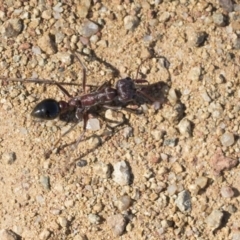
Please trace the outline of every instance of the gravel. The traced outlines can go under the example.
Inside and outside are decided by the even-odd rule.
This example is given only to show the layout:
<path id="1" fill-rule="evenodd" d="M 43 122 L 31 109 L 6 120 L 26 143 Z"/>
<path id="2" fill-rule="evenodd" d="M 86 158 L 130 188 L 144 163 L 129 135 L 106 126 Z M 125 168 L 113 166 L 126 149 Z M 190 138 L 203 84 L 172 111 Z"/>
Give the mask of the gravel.
<path id="1" fill-rule="evenodd" d="M 209 227 L 213 230 L 214 230 L 220 227 L 224 216 L 224 213 L 222 211 L 218 210 L 213 210 L 210 215 L 206 218 L 206 222 Z"/>
<path id="2" fill-rule="evenodd" d="M 113 177 L 112 175 L 113 181 L 114 181 L 120 185 L 126 185 L 130 184 L 131 174 L 129 166 L 125 161 L 120 161 L 122 162 L 118 162 L 113 165 L 114 170 L 113 173 Z"/>
<path id="3" fill-rule="evenodd" d="M 4 0 L 0 10 L 0 76 L 15 78 L 35 78 L 34 82 L 21 82 L 1 80 L 0 97 L 0 164 L 1 188 L 0 203 L 1 229 L 8 233 L 13 232 L 22 239 L 119 239 L 177 239 L 239 239 L 239 186 L 240 176 L 239 155 L 240 149 L 239 106 L 239 55 L 240 43 L 239 4 L 233 0 L 186 1 L 131 1 L 127 0 L 101 1 L 37 1 L 20 1 Z M 117 111 L 94 107 L 90 117 L 91 129 L 87 129 L 78 145 L 74 144 L 84 131 L 82 121 L 67 134 L 60 136 L 74 125 L 73 119 L 38 122 L 29 115 L 35 105 L 43 99 L 52 98 L 58 101 L 68 101 L 69 97 L 64 92 L 74 97 L 83 95 L 82 84 L 82 67 L 72 54 L 76 52 L 86 67 L 86 93 L 92 92 L 109 80 L 115 88 L 117 80 L 127 77 L 148 81 L 138 85 L 134 101 L 125 104 L 130 108 L 143 110 L 135 114 L 124 110 Z M 61 85 L 67 90 L 62 92 L 56 85 L 37 82 L 37 78 L 78 85 Z M 45 160 L 44 153 L 53 148 L 52 154 Z M 143 97 L 145 92 L 153 101 Z M 104 116 L 109 116 L 111 121 L 105 121 Z M 94 120 L 95 112 L 100 115 Z"/>
<path id="4" fill-rule="evenodd" d="M 225 132 L 227 133 L 224 133 L 220 138 L 220 142 L 221 140 L 222 145 L 227 147 L 233 145 L 235 141 L 235 138 L 233 133 Z"/>
<path id="5" fill-rule="evenodd" d="M 85 21 L 82 27 L 81 32 L 82 36 L 88 38 L 92 36 L 98 32 L 99 30 L 99 26 L 95 23 L 91 21 L 87 20 L 88 21 Z"/>
<path id="6" fill-rule="evenodd" d="M 124 217 L 120 214 L 116 214 L 118 215 L 114 215 L 107 218 L 107 222 L 109 226 L 112 230 L 113 234 L 116 236 L 121 236 L 125 230 L 126 225 L 126 221 Z"/>
<path id="7" fill-rule="evenodd" d="M 186 190 L 183 191 L 179 193 L 175 202 L 177 206 L 181 212 L 190 212 L 192 208 L 191 200 L 191 196 L 189 192 Z"/>
<path id="8" fill-rule="evenodd" d="M 232 198 L 234 196 L 234 192 L 232 188 L 229 186 L 223 186 L 221 189 L 221 193 L 222 197 L 227 198 Z"/>

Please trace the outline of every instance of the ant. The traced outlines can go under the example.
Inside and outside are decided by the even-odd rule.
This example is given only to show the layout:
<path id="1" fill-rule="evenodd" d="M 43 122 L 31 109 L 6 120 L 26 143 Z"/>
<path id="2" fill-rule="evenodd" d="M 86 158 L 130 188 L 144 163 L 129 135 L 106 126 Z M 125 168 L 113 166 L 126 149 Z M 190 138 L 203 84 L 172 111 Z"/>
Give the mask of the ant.
<path id="1" fill-rule="evenodd" d="M 161 104 L 143 91 L 143 87 L 137 87 L 137 84 L 148 83 L 148 80 L 138 79 L 138 75 L 140 67 L 145 60 L 149 59 L 149 57 L 144 60 L 139 66 L 137 70 L 136 78 L 132 79 L 129 77 L 124 78 L 117 81 L 115 88 L 112 85 L 110 81 L 104 83 L 94 91 L 86 94 L 86 67 L 78 56 L 74 52 L 73 54 L 78 60 L 82 68 L 82 82 L 83 94 L 78 96 L 73 97 L 63 86 L 63 83 L 59 83 L 55 81 L 47 80 L 21 79 L 0 77 L 0 79 L 11 81 L 34 82 L 49 84 L 53 84 L 57 86 L 69 99 L 68 101 L 57 101 L 51 98 L 43 100 L 36 105 L 31 113 L 31 116 L 44 120 L 51 120 L 55 119 L 65 113 L 74 112 L 77 120 L 77 123 L 83 120 L 83 132 L 79 138 L 76 142 L 76 146 L 81 141 L 86 131 L 87 126 L 87 122 L 89 118 L 90 113 L 94 113 L 99 114 L 93 110 L 95 106 L 101 107 L 105 109 L 119 110 L 123 109 L 130 112 L 138 113 L 136 110 L 126 107 L 129 102 L 134 102 L 137 97 L 141 96 L 148 99 L 151 102 L 155 104 L 155 109 L 157 110 Z M 72 128 L 62 135 L 62 137 L 72 130 L 76 125 L 76 123 Z M 46 155 L 46 158 L 48 158 L 52 151 L 51 149 Z M 53 150 L 61 139 L 61 137 L 54 145 Z M 76 85 L 71 83 L 68 85 Z"/>

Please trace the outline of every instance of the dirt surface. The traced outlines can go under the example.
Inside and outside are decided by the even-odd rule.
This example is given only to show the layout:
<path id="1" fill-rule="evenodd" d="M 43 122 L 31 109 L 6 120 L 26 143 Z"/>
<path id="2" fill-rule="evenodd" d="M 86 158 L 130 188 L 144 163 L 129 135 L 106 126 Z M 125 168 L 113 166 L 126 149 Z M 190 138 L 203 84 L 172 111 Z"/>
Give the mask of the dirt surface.
<path id="1" fill-rule="evenodd" d="M 100 118 L 100 129 L 96 131 L 88 130 L 77 148 L 70 144 L 80 137 L 83 130 L 82 122 L 69 133 L 63 136 L 47 160 L 43 154 L 74 124 L 58 120 L 39 121 L 31 117 L 31 110 L 43 99 L 69 100 L 55 85 L 44 84 L 38 81 L 31 83 L 2 80 L 0 95 L 0 217 L 1 239 L 188 239 L 240 239 L 240 222 L 239 199 L 240 168 L 238 164 L 240 155 L 239 126 L 239 83 L 240 15 L 238 2 L 233 6 L 230 1 L 196 0 L 156 1 L 120 1 L 81 1 L 65 0 L 60 3 L 54 0 L 40 0 L 20 1 L 4 0 L 0 5 L 0 76 L 8 78 L 29 78 L 51 80 L 79 85 L 63 85 L 71 95 L 82 94 L 82 68 L 74 53 L 80 57 L 87 69 L 87 84 L 98 86 L 111 79 L 114 85 L 119 79 L 127 77 L 136 78 L 139 66 L 142 62 L 137 79 L 148 79 L 150 89 L 147 94 L 163 103 L 158 111 L 145 99 L 138 108 L 143 112 L 136 115 L 123 110 L 116 116 L 126 121 L 112 131 Z M 128 105 L 134 109 L 135 104 Z"/>

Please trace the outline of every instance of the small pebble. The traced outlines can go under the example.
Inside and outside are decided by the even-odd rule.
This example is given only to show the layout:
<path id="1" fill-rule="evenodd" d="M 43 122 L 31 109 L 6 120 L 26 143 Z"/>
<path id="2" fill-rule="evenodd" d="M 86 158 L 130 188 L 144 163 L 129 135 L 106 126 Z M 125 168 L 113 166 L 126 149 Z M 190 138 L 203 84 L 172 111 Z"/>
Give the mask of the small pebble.
<path id="1" fill-rule="evenodd" d="M 159 18 L 159 22 L 163 22 L 161 23 L 167 22 L 170 18 L 171 16 L 169 12 L 162 12 Z"/>
<path id="2" fill-rule="evenodd" d="M 21 19 L 10 19 L 6 21 L 3 25 L 2 31 L 1 32 L 4 37 L 10 38 L 17 37 L 22 31 L 24 27 L 23 22 Z"/>
<path id="3" fill-rule="evenodd" d="M 229 170 L 236 166 L 238 164 L 238 160 L 233 158 L 225 157 L 221 149 L 217 149 L 214 155 L 212 156 L 211 161 L 211 165 L 215 174 L 218 175 L 224 170 Z"/>
<path id="4" fill-rule="evenodd" d="M 223 186 L 221 189 L 221 194 L 223 198 L 232 198 L 234 196 L 234 192 L 232 188 L 229 186 Z"/>
<path id="5" fill-rule="evenodd" d="M 39 239 L 41 240 L 45 240 L 49 239 L 49 238 L 51 234 L 51 233 L 48 229 L 44 229 L 39 235 Z"/>
<path id="6" fill-rule="evenodd" d="M 169 220 L 164 219 L 164 220 L 161 221 L 161 226 L 164 228 L 168 228 L 173 226 L 174 224 L 174 222 Z"/>
<path id="7" fill-rule="evenodd" d="M 190 137 L 192 136 L 192 123 L 186 118 L 183 119 L 179 122 L 178 127 L 179 131 L 183 136 Z"/>
<path id="8" fill-rule="evenodd" d="M 90 41 L 93 43 L 97 43 L 99 41 L 99 37 L 96 35 L 94 35 L 90 37 Z"/>
<path id="9" fill-rule="evenodd" d="M 228 12 L 232 12 L 234 8 L 234 5 L 232 0 L 219 0 L 219 3 L 222 8 L 226 11 Z"/>
<path id="10" fill-rule="evenodd" d="M 100 29 L 98 25 L 91 21 L 87 20 L 86 20 L 83 25 L 81 31 L 82 36 L 88 38 L 97 33 L 97 31 L 98 33 Z"/>
<path id="11" fill-rule="evenodd" d="M 211 114 L 213 118 L 217 119 L 221 117 L 223 113 L 223 108 L 220 103 L 216 102 L 211 102 L 208 108 L 208 110 Z"/>
<path id="12" fill-rule="evenodd" d="M 104 179 L 106 179 L 110 177 L 111 175 L 111 170 L 110 165 L 103 162 L 98 162 L 93 166 L 93 170 L 95 174 Z"/>
<path id="13" fill-rule="evenodd" d="M 62 210 L 54 208 L 49 211 L 54 215 L 58 215 L 62 212 L 60 211 Z"/>
<path id="14" fill-rule="evenodd" d="M 208 180 L 208 179 L 209 178 L 205 177 L 201 176 L 203 177 L 199 177 L 195 180 L 195 184 L 197 185 L 202 189 L 203 189 L 207 186 Z"/>
<path id="15" fill-rule="evenodd" d="M 234 144 L 235 140 L 234 135 L 235 134 L 227 132 L 223 134 L 220 138 L 220 140 L 223 146 L 228 147 Z"/>
<path id="16" fill-rule="evenodd" d="M 195 184 L 192 184 L 188 186 L 188 188 L 192 195 L 194 195 L 194 196 L 198 194 L 200 189 L 200 187 L 199 186 Z"/>
<path id="17" fill-rule="evenodd" d="M 77 167 L 85 167 L 87 165 L 87 161 L 83 159 L 80 160 L 76 163 Z"/>
<path id="18" fill-rule="evenodd" d="M 58 219 L 58 223 L 59 223 L 61 227 L 67 227 L 68 223 L 68 222 L 67 218 L 63 217 L 59 217 Z"/>
<path id="19" fill-rule="evenodd" d="M 107 223 L 112 230 L 115 236 L 120 236 L 124 233 L 125 229 L 127 223 L 125 219 L 121 214 L 116 214 L 118 215 L 114 215 L 107 218 Z"/>
<path id="20" fill-rule="evenodd" d="M 130 197 L 127 195 L 123 195 L 125 196 L 122 196 L 118 199 L 117 204 L 117 206 L 119 210 L 119 211 L 123 212 L 121 211 L 126 211 L 130 206 L 132 201 Z"/>
<path id="21" fill-rule="evenodd" d="M 52 11 L 53 10 L 50 9 L 46 10 L 42 12 L 42 16 L 40 16 L 44 19 L 48 19 L 47 20 L 51 19 L 52 15 Z"/>
<path id="22" fill-rule="evenodd" d="M 126 138 L 132 137 L 133 135 L 133 128 L 128 126 L 124 128 L 123 132 L 123 136 Z"/>
<path id="23" fill-rule="evenodd" d="M 94 213 L 98 213 L 102 211 L 104 207 L 102 203 L 100 202 L 96 204 L 95 204 L 92 209 L 93 209 Z"/>
<path id="24" fill-rule="evenodd" d="M 64 34 L 60 31 L 56 33 L 55 36 L 55 41 L 57 44 L 61 43 L 64 39 L 65 38 L 65 34 Z"/>
<path id="25" fill-rule="evenodd" d="M 95 135 L 91 137 L 88 141 L 88 143 L 91 148 L 95 148 L 99 146 L 101 143 L 102 142 L 100 137 Z"/>
<path id="26" fill-rule="evenodd" d="M 62 4 L 63 3 L 59 2 L 53 7 L 53 11 L 60 13 L 63 12 Z"/>
<path id="27" fill-rule="evenodd" d="M 183 191 L 179 193 L 177 198 L 175 202 L 178 207 L 179 208 L 181 212 L 190 212 L 192 208 L 191 200 L 191 196 L 189 192 L 186 190 Z"/>
<path id="28" fill-rule="evenodd" d="M 57 52 L 57 49 L 54 41 L 52 37 L 48 34 L 44 34 L 43 36 L 39 38 L 37 42 L 39 47 L 41 48 L 41 50 L 50 55 L 51 55 Z"/>
<path id="29" fill-rule="evenodd" d="M 183 170 L 183 169 L 182 165 L 178 162 L 174 162 L 172 165 L 172 168 L 171 168 L 174 173 L 178 174 L 182 172 Z"/>
<path id="30" fill-rule="evenodd" d="M 207 38 L 207 34 L 206 32 L 202 32 L 201 30 L 201 32 L 189 31 L 188 36 L 188 42 L 191 48 L 192 47 L 199 47 L 203 45 Z"/>
<path id="31" fill-rule="evenodd" d="M 177 185 L 176 184 L 172 184 L 167 187 L 167 191 L 170 196 L 174 195 L 177 191 Z"/>
<path id="32" fill-rule="evenodd" d="M 149 152 L 147 156 L 148 163 L 149 162 L 155 164 L 159 163 L 161 159 L 160 155 L 158 153 L 150 152 Z"/>
<path id="33" fill-rule="evenodd" d="M 213 210 L 211 214 L 206 218 L 206 222 L 209 227 L 213 230 L 214 230 L 220 227 L 221 225 L 224 214 L 222 211 L 218 210 Z"/>
<path id="34" fill-rule="evenodd" d="M 125 161 L 120 161 L 122 162 L 117 162 L 117 163 L 113 165 L 114 170 L 113 173 L 112 177 L 114 181 L 120 185 L 129 185 L 130 181 L 131 175 L 130 169 L 128 165 Z"/>
<path id="35" fill-rule="evenodd" d="M 59 52 L 55 55 L 57 60 L 62 61 L 60 62 L 68 66 L 71 65 L 72 61 L 72 57 L 70 53 L 66 52 Z"/>
<path id="36" fill-rule="evenodd" d="M 151 134 L 155 140 L 159 141 L 159 140 L 163 139 L 164 133 L 164 131 L 160 130 L 153 130 L 152 129 Z"/>
<path id="37" fill-rule="evenodd" d="M 176 92 L 175 89 L 171 88 L 168 93 L 168 99 L 171 104 L 176 104 L 178 100 L 178 97 Z"/>
<path id="38" fill-rule="evenodd" d="M 47 190 L 51 189 L 50 188 L 50 180 L 49 176 L 40 176 L 40 180 L 39 181 L 43 187 Z"/>
<path id="39" fill-rule="evenodd" d="M 96 225 L 100 224 L 101 219 L 100 216 L 99 216 L 96 214 L 89 214 L 88 217 L 89 222 L 93 224 L 98 224 Z"/>
<path id="40" fill-rule="evenodd" d="M 32 46 L 32 50 L 33 54 L 37 55 L 41 54 L 41 49 L 37 46 Z"/>
<path id="41" fill-rule="evenodd" d="M 6 164 L 13 164 L 16 160 L 16 153 L 14 152 L 6 152 L 4 153 L 3 153 L 1 157 L 2 161 Z"/>
<path id="42" fill-rule="evenodd" d="M 135 16 L 127 15 L 124 19 L 124 26 L 126 30 L 128 30 L 133 31 L 139 24 L 139 19 Z"/>
<path id="43" fill-rule="evenodd" d="M 85 0 L 83 1 L 78 1 L 75 3 L 77 6 L 77 12 L 76 12 L 79 17 L 82 18 L 86 18 L 88 14 L 89 10 L 91 6 L 91 0 Z"/>
<path id="44" fill-rule="evenodd" d="M 202 70 L 200 66 L 196 66 L 192 68 L 191 68 L 187 76 L 188 79 L 193 81 L 197 81 L 201 79 L 200 78 Z"/>
<path id="45" fill-rule="evenodd" d="M 227 25 L 227 20 L 225 16 L 221 13 L 214 13 L 212 17 L 213 18 L 213 22 L 218 26 L 219 26 L 223 27 Z"/>
<path id="46" fill-rule="evenodd" d="M 163 140 L 165 141 L 164 142 L 163 145 L 166 146 L 175 147 L 177 142 L 177 138 L 167 138 Z"/>
<path id="47" fill-rule="evenodd" d="M 114 110 L 108 109 L 105 113 L 105 117 L 107 120 L 105 121 L 107 121 L 109 126 L 114 127 L 115 127 L 123 123 L 125 119 L 124 120 L 124 116 L 122 112 L 112 111 Z"/>
<path id="48" fill-rule="evenodd" d="M 74 201 L 71 199 L 67 200 L 64 202 L 64 205 L 68 208 L 70 208 L 74 206 Z"/>
<path id="49" fill-rule="evenodd" d="M 96 131 L 100 129 L 100 121 L 96 118 L 90 118 L 87 122 L 87 123 L 86 129 L 93 130 L 91 131 Z"/>

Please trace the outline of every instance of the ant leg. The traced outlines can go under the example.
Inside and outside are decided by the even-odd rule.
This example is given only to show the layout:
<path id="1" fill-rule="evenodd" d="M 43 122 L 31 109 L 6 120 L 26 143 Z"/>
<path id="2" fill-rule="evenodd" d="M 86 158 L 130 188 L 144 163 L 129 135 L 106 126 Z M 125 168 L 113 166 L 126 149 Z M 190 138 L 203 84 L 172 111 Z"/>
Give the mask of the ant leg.
<path id="1" fill-rule="evenodd" d="M 46 159 L 50 157 L 51 154 L 56 147 L 59 143 L 63 136 L 64 137 L 66 135 L 76 127 L 79 122 L 76 123 L 68 130 L 60 136 L 58 140 L 54 143 L 53 147 L 46 152 L 45 153 L 44 155 Z"/>
<path id="2" fill-rule="evenodd" d="M 164 102 L 160 103 L 162 102 L 153 98 L 147 94 L 140 90 L 137 90 L 137 94 L 140 95 L 144 96 L 144 97 L 150 101 L 153 105 L 155 110 L 159 110 L 161 106 L 163 103 Z"/>
<path id="3" fill-rule="evenodd" d="M 80 64 L 82 68 L 82 85 L 84 93 L 86 92 L 86 73 L 87 69 L 85 65 L 83 63 L 78 55 L 73 52 L 71 53 L 76 57 Z"/>
<path id="4" fill-rule="evenodd" d="M 136 79 L 138 78 L 138 73 L 139 75 L 140 68 L 144 62 L 150 58 L 150 56 L 148 57 L 142 61 L 139 65 L 137 71 L 135 80 Z"/>
<path id="5" fill-rule="evenodd" d="M 11 78 L 3 77 L 0 76 L 0 79 L 7 82 L 27 82 L 31 83 L 50 84 L 56 85 L 56 81 L 52 80 L 36 79 L 29 78 L 29 79 Z M 57 82 L 57 84 L 62 85 L 66 85 L 79 86 L 79 84 L 75 83 L 59 82 Z"/>
<path id="6" fill-rule="evenodd" d="M 117 111 L 124 110 L 128 112 L 136 114 L 140 114 L 141 112 L 140 113 L 139 109 L 135 109 L 129 108 L 118 106 L 104 105 L 103 106 L 104 108 L 113 110 Z"/>
<path id="7" fill-rule="evenodd" d="M 49 80 L 35 79 L 24 79 L 12 78 L 8 78 L 0 77 L 0 79 L 8 81 L 23 82 L 39 83 L 50 84 L 56 85 L 64 94 L 70 98 L 72 98 L 72 97 L 69 93 L 62 85 L 75 85 L 77 84 L 67 83 L 60 82 L 62 83 L 60 83 L 53 80 Z"/>
<path id="8" fill-rule="evenodd" d="M 58 140 L 54 143 L 53 147 L 44 154 L 46 159 L 49 158 L 54 149 L 59 143 L 62 138 L 63 137 L 73 130 L 78 124 L 81 120 L 78 121 L 68 130 L 60 136 Z M 89 113 L 85 112 L 83 114 L 83 130 L 84 128 L 83 132 L 77 140 L 75 142 L 74 147 L 75 149 L 83 138 L 86 131 L 86 129 L 88 118 L 88 114 Z"/>
<path id="9" fill-rule="evenodd" d="M 147 94 L 140 90 L 137 90 L 137 94 L 144 96 L 144 97 L 152 102 L 155 102 L 156 100 Z"/>
<path id="10" fill-rule="evenodd" d="M 103 84 L 98 87 L 96 91 L 99 91 L 109 86 L 111 86 L 111 80 L 104 82 Z"/>
<path id="11" fill-rule="evenodd" d="M 77 139 L 74 145 L 74 148 L 77 148 L 78 145 L 83 138 L 85 134 L 87 125 L 88 117 L 88 113 L 87 111 L 83 113 L 83 131 L 79 138 Z"/>

